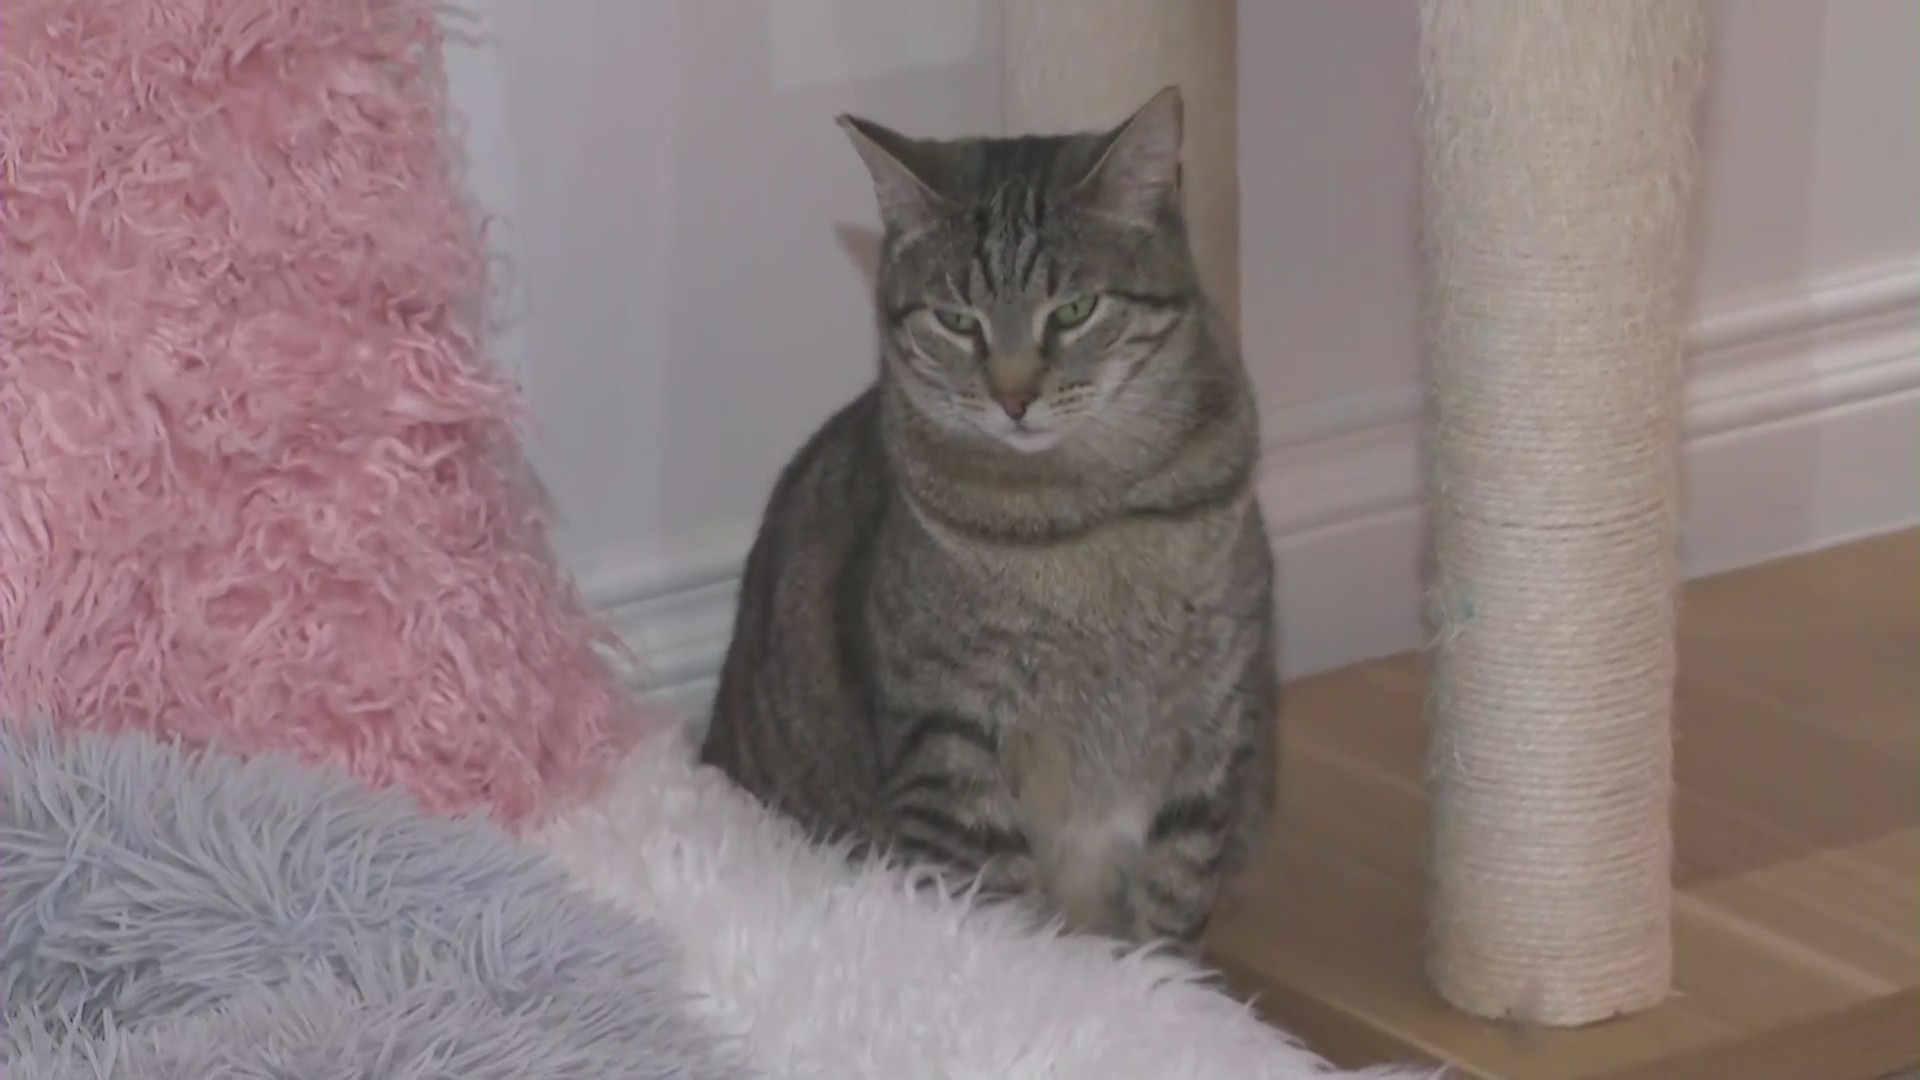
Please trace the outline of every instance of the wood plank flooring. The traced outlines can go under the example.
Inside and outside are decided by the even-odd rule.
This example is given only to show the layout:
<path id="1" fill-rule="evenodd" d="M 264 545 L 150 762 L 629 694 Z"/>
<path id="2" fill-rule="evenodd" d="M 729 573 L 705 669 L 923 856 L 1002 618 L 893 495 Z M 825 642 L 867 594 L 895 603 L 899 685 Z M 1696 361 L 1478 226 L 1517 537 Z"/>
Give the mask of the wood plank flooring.
<path id="1" fill-rule="evenodd" d="M 1209 937 L 1213 961 L 1274 1020 L 1345 1065 L 1417 1060 L 1448 1061 L 1479 1080 L 1868 1080 L 1920 1064 L 1920 533 L 1903 532 L 1693 583 L 1685 590 L 1676 730 L 1676 994 L 1664 1005 L 1639 1015 L 1568 1032 L 1525 1029 L 1471 1019 L 1443 1004 L 1423 980 L 1420 955 L 1425 827 L 1421 664 L 1409 655 L 1296 682 L 1284 701 L 1280 828 L 1260 863 L 1229 895 Z"/>

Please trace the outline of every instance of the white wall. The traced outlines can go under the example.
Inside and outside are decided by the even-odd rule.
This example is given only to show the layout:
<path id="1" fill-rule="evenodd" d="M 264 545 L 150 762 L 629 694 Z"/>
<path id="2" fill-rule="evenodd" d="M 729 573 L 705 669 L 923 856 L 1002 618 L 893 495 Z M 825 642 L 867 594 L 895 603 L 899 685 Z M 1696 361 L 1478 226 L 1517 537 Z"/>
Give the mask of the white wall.
<path id="1" fill-rule="evenodd" d="M 1317 402 L 1417 379 L 1413 194 L 1417 163 L 1413 106 L 1417 13 L 1411 0 L 1359 3 L 1336 0 L 1252 0 L 1241 4 L 1242 50 L 1261 58 L 1242 62 L 1243 287 L 1251 298 L 1243 329 L 1250 354 L 1261 354 L 1262 393 L 1272 405 Z M 1912 0 L 1725 0 L 1715 6 L 1714 65 L 1703 118 L 1705 164 L 1697 302 L 1704 313 L 1729 309 L 1767 291 L 1920 254 L 1920 4 Z"/>
<path id="2" fill-rule="evenodd" d="M 868 286 L 857 261 L 871 237 L 872 197 L 865 172 L 833 118 L 841 111 L 867 112 L 912 130 L 956 134 L 997 127 L 999 110 L 996 9 L 984 0 L 468 0 L 496 40 L 455 53 L 450 63 L 456 105 L 467 115 L 476 188 L 513 223 L 505 245 L 518 269 L 513 308 L 526 316 L 503 359 L 520 371 L 540 425 L 532 451 L 564 518 L 557 542 L 596 593 L 641 589 L 655 572 L 674 577 L 688 560 L 725 560 L 743 552 L 772 474 L 813 427 L 871 377 L 874 364 Z"/>
<path id="3" fill-rule="evenodd" d="M 931 135 L 999 127 L 996 0 L 472 0 L 499 40 L 453 56 L 455 102 L 468 114 L 476 189 L 514 223 L 502 237 L 519 270 L 514 305 L 527 316 L 500 352 L 523 375 L 540 421 L 533 452 L 564 517 L 558 541 L 587 588 L 675 679 L 707 671 L 723 637 L 728 584 L 775 470 L 811 428 L 869 377 L 874 359 L 861 252 L 872 216 L 867 181 L 831 117 L 847 109 Z M 1911 0 L 1722 0 L 1703 138 L 1708 167 L 1701 209 L 1690 565 L 1701 570 L 1750 560 L 1920 515 L 1913 397 L 1920 363 L 1920 5 Z M 1280 535 L 1290 669 L 1304 671 L 1416 642 L 1418 363 L 1412 218 L 1415 9 L 1410 0 L 1251 0 L 1241 5 L 1244 335 L 1275 446 L 1265 490 Z"/>
<path id="4" fill-rule="evenodd" d="M 1722 0 L 1716 5 L 1711 71 L 1702 110 L 1695 349 L 1684 557 L 1691 572 L 1725 569 L 1920 517 L 1920 410 L 1914 400 L 1920 361 L 1920 4 L 1910 0 Z M 1414 199 L 1417 8 L 1411 1 L 1249 0 L 1241 4 L 1243 333 L 1278 448 L 1267 467 L 1270 513 L 1279 536 L 1288 631 L 1282 643 L 1292 671 L 1312 670 L 1419 642 L 1419 380 Z"/>

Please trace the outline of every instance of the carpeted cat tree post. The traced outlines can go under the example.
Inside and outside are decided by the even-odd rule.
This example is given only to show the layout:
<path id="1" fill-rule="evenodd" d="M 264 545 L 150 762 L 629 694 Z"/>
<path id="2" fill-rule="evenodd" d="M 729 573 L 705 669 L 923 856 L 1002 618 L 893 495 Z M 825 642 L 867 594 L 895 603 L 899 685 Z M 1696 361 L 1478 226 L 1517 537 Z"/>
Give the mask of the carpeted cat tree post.
<path id="1" fill-rule="evenodd" d="M 1691 118 L 1703 56 L 1703 15 L 1694 0 L 1423 0 L 1421 8 L 1431 527 L 1430 853 L 1429 974 L 1444 998 L 1471 1014 L 1556 1026 L 1580 1025 L 1656 1005 L 1670 990 L 1670 724 L 1675 668 L 1676 536 Z"/>
<path id="2" fill-rule="evenodd" d="M 1234 0 L 1006 0 L 1002 10 L 1003 102 L 1007 132 L 1063 132 L 1118 122 L 1164 86 L 1179 85 L 1184 100 L 1183 187 L 1194 252 L 1211 299 L 1230 325 L 1238 325 L 1238 200 L 1236 108 L 1236 9 Z"/>

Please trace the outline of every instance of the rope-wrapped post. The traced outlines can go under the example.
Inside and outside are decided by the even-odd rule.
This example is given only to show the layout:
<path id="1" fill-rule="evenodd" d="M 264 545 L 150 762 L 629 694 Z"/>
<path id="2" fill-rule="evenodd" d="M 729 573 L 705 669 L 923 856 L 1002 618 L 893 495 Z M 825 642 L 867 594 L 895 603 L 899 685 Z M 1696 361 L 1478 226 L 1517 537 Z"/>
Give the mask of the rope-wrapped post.
<path id="1" fill-rule="evenodd" d="M 1182 188 L 1192 247 L 1208 297 L 1231 326 L 1238 326 L 1238 236 L 1236 0 L 1006 0 L 1001 10 L 1003 57 L 1002 92 L 1007 129 L 1014 133 L 1071 131 L 1117 123 L 1167 85 L 1180 86 L 1184 105 Z"/>
<path id="2" fill-rule="evenodd" d="M 1692 122 L 1704 51 L 1703 11 L 1690 0 L 1422 0 L 1423 211 L 1429 392 L 1431 682 L 1428 702 L 1431 832 L 1428 973 L 1445 1000 L 1478 1016 L 1569 1027 L 1643 1009 L 1662 1001 L 1671 983 L 1671 714 L 1676 661 L 1677 510 Z"/>

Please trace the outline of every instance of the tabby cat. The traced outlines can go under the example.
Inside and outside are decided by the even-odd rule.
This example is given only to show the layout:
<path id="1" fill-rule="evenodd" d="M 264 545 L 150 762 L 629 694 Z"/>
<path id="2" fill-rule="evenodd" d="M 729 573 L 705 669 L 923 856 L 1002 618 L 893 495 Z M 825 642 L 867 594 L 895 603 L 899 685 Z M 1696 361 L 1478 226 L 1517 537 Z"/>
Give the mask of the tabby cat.
<path id="1" fill-rule="evenodd" d="M 703 757 L 768 804 L 816 830 L 958 869 L 988 892 L 1030 895 L 1082 931 L 1191 945 L 1204 930 L 1219 881 L 1245 861 L 1273 801 L 1275 676 L 1271 550 L 1251 485 L 1259 436 L 1250 385 L 1234 344 L 1200 291 L 1180 209 L 1181 98 L 1168 87 L 1113 131 L 1001 139 L 919 140 L 852 116 L 840 119 L 872 176 L 885 229 L 877 287 L 882 359 L 878 381 L 814 434 L 778 480 L 749 560 Z"/>

